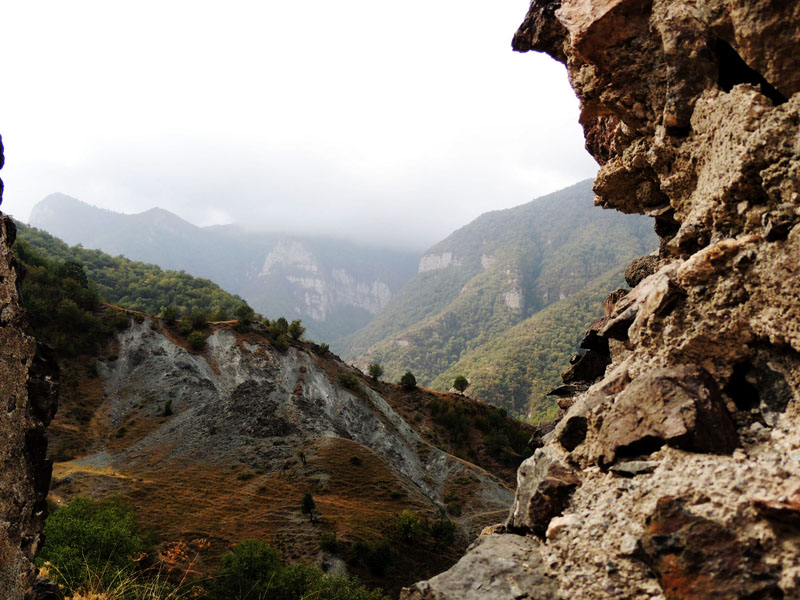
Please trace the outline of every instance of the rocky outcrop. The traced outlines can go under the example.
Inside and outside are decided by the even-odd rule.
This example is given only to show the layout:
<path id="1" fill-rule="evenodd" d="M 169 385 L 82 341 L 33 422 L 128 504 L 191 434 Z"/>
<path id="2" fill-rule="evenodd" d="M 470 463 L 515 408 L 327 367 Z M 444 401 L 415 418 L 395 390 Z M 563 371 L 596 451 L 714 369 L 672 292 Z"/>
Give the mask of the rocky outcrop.
<path id="1" fill-rule="evenodd" d="M 652 216 L 661 242 L 658 254 L 634 261 L 625 274 L 632 291 L 613 293 L 582 346 L 610 360 L 605 370 L 579 367 L 564 372 L 567 385 L 557 391 L 564 416 L 553 431 L 541 438 L 537 465 L 523 465 L 509 528 L 529 538 L 545 535 L 537 550 L 545 567 L 539 581 L 556 585 L 558 598 L 605 599 L 800 598 L 800 491 L 800 269 L 800 128 L 800 7 L 797 3 L 666 0 L 535 0 L 513 43 L 515 50 L 539 50 L 564 63 L 579 100 L 587 148 L 602 167 L 595 183 L 596 205 Z M 441 576 L 417 587 L 438 600 L 459 597 L 459 589 Z M 515 595 L 505 591 L 494 598 L 538 597 L 531 588 Z"/>
<path id="2" fill-rule="evenodd" d="M 0 485 L 0 597 L 10 600 L 33 598 L 36 570 L 31 562 L 41 542 L 41 531 L 46 514 L 46 497 L 50 483 L 51 463 L 44 458 L 47 447 L 45 428 L 54 415 L 57 404 L 56 388 L 58 371 L 52 356 L 43 348 L 39 348 L 28 330 L 26 316 L 21 307 L 20 286 L 22 275 L 11 251 L 16 235 L 16 229 L 12 220 L 0 212 L 0 385 L 3 405 L 0 411 L 0 437 L 4 440 L 0 447 Z M 3 163 L 2 144 L 0 140 L 0 168 Z M 3 186 L 0 182 L 0 201 Z"/>

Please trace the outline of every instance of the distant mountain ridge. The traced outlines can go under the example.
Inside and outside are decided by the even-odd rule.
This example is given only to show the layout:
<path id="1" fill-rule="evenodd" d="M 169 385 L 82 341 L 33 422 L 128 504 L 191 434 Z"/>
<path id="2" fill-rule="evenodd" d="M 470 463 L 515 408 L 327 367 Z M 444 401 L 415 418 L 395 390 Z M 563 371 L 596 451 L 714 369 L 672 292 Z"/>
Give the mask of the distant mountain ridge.
<path id="1" fill-rule="evenodd" d="M 654 250 L 658 243 L 649 218 L 623 215 L 603 210 L 593 205 L 592 181 L 586 181 L 511 209 L 486 213 L 427 251 L 419 261 L 418 272 L 368 326 L 348 339 L 343 355 L 363 367 L 372 362 L 380 362 L 391 379 L 410 369 L 422 384 L 448 389 L 456 365 L 460 365 L 471 384 L 470 392 L 479 398 L 503 405 L 515 412 L 528 413 L 530 402 L 537 403 L 546 387 L 558 384 L 558 373 L 552 365 L 566 365 L 570 352 L 576 350 L 582 329 L 600 310 L 599 304 L 570 306 L 602 280 L 603 286 L 590 297 L 609 292 L 623 282 L 621 271 L 630 260 Z M 475 354 L 500 352 L 496 345 L 514 328 L 560 302 L 566 308 L 550 311 L 537 320 L 538 345 L 547 344 L 546 360 L 540 351 L 517 357 L 511 376 L 487 365 L 479 376 L 477 365 L 487 363 Z M 561 322 L 568 313 L 572 317 L 566 327 Z M 548 332 L 558 332 L 558 339 L 549 339 Z M 558 321 L 547 322 L 547 314 Z M 518 354 L 507 348 L 504 353 Z M 505 385 L 495 385 L 502 378 Z"/>
<path id="2" fill-rule="evenodd" d="M 95 207 L 63 194 L 51 194 L 33 207 L 30 218 L 31 224 L 63 239 L 67 242 L 158 265 L 166 269 L 183 270 L 194 275 L 210 279 L 229 291 L 245 298 L 255 310 L 271 318 L 282 317 L 303 319 L 310 337 L 330 343 L 335 349 L 339 339 L 361 328 L 386 305 L 392 296 L 415 272 L 419 255 L 413 252 L 364 247 L 342 240 L 284 234 L 248 232 L 236 226 L 198 227 L 163 209 L 155 208 L 131 216 Z"/>

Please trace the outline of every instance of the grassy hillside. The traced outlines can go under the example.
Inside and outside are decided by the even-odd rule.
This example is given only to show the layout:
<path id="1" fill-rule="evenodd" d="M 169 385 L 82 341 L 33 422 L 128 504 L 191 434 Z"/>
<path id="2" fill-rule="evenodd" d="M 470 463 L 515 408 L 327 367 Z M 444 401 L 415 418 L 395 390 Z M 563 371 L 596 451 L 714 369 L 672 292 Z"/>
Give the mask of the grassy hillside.
<path id="1" fill-rule="evenodd" d="M 366 328 L 350 338 L 344 355 L 362 366 L 372 362 L 382 363 L 388 378 L 396 378 L 410 369 L 422 384 L 448 390 L 456 371 L 479 363 L 487 365 L 502 354 L 513 354 L 519 362 L 508 365 L 501 378 L 495 377 L 491 386 L 484 374 L 482 384 L 471 387 L 474 397 L 501 405 L 517 413 L 527 413 L 528 398 L 538 399 L 539 391 L 558 384 L 558 370 L 564 368 L 571 352 L 577 349 L 578 332 L 598 315 L 602 298 L 621 280 L 619 272 L 631 259 L 650 252 L 657 244 L 649 219 L 604 211 L 594 206 L 589 180 L 516 208 L 487 213 L 427 251 L 421 264 L 436 269 L 418 274 Z M 522 346 L 536 351 L 514 351 L 512 346 L 522 342 L 513 329 L 540 314 L 531 333 L 535 337 Z"/>

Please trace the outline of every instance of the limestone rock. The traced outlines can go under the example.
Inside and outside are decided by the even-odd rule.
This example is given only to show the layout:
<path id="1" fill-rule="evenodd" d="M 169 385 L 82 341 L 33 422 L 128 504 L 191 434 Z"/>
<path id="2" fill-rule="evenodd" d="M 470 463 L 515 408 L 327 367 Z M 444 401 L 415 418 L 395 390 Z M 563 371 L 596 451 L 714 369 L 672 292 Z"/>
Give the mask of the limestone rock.
<path id="1" fill-rule="evenodd" d="M 558 514 L 566 507 L 571 493 L 580 483 L 580 479 L 573 469 L 566 464 L 549 448 L 536 450 L 533 456 L 524 461 L 518 471 L 517 492 L 507 524 L 510 529 L 532 532 L 540 536 L 544 536 L 550 519 Z"/>
<path id="2" fill-rule="evenodd" d="M 400 596 L 401 600 L 484 600 L 488 598 L 495 600 L 515 600 L 526 598 L 541 600 L 555 600 L 559 598 L 556 583 L 544 574 L 541 557 L 536 541 L 526 537 L 511 534 L 499 535 L 494 534 L 480 537 L 468 550 L 467 554 L 451 569 L 425 582 L 421 582 L 403 590 Z"/>
<path id="3" fill-rule="evenodd" d="M 712 520 L 695 515 L 685 509 L 679 500 L 669 497 L 660 498 L 641 541 L 642 557 L 653 569 L 661 581 L 666 600 L 705 600 L 711 598 L 729 600 L 784 598 L 778 586 L 778 569 L 763 562 L 762 553 L 756 545 L 749 546 L 740 540 L 725 526 Z"/>
<path id="4" fill-rule="evenodd" d="M 716 384 L 707 372 L 697 366 L 684 366 L 667 369 L 661 369 L 646 373 L 633 380 L 618 397 L 604 419 L 599 432 L 599 442 L 602 448 L 602 463 L 611 465 L 619 456 L 633 456 L 650 452 L 665 444 L 681 449 L 698 452 L 731 453 L 739 442 L 734 425 L 722 400 Z"/>

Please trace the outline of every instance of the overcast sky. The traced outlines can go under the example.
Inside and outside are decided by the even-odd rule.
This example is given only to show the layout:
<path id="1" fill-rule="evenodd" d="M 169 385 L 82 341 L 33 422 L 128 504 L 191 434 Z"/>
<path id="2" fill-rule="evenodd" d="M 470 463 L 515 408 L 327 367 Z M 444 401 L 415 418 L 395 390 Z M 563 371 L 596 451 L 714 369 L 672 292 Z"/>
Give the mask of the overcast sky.
<path id="1" fill-rule="evenodd" d="M 177 1 L 0 0 L 0 129 L 6 150 L 4 210 L 27 222 L 31 207 L 50 192 L 62 192 L 95 205 L 123 212 L 139 212 L 159 205 L 198 225 L 234 222 L 267 229 L 327 233 L 369 242 L 424 249 L 486 211 L 514 206 L 596 174 L 596 165 L 583 148 L 577 105 L 563 66 L 543 55 L 512 53 L 509 42 L 527 10 L 529 0 L 343 0 Z"/>

